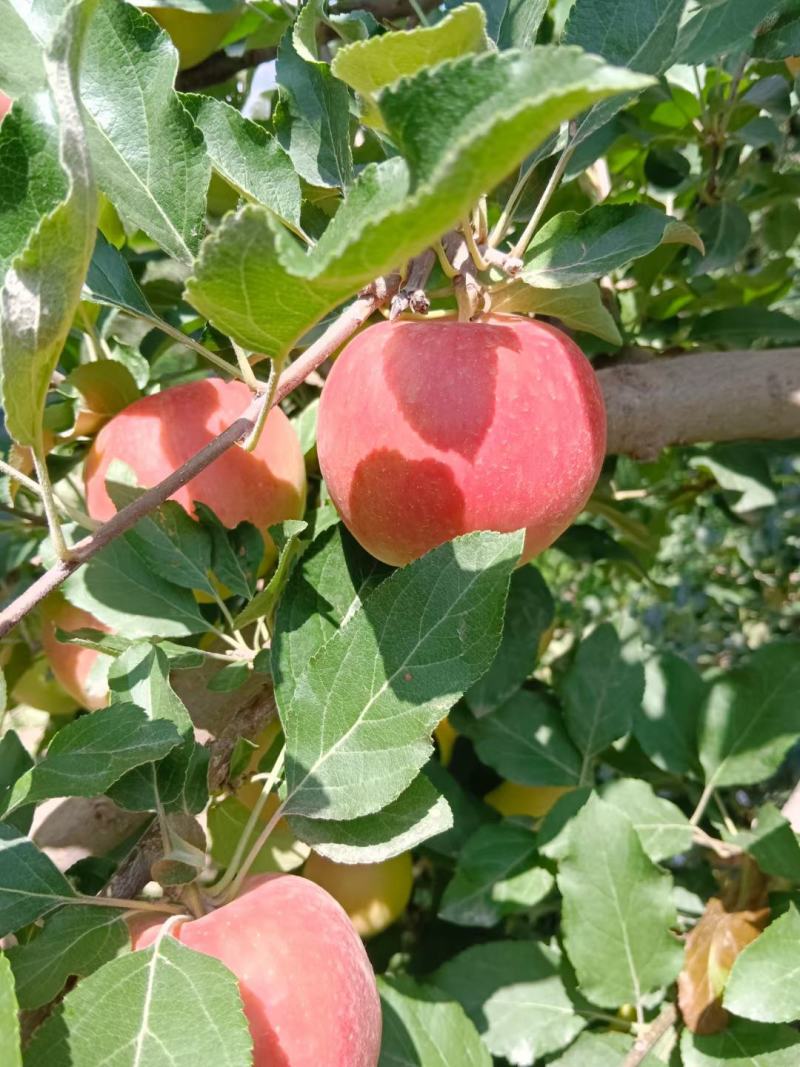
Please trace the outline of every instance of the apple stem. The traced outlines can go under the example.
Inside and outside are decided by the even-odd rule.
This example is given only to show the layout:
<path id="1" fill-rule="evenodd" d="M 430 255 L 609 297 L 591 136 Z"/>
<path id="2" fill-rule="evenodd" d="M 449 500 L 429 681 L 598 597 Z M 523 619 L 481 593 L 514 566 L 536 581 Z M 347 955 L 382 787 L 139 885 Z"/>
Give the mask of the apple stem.
<path id="1" fill-rule="evenodd" d="M 231 342 L 236 356 L 238 365 L 242 375 L 243 380 L 254 393 L 260 393 L 262 388 L 262 384 L 257 378 L 249 361 L 246 351 L 234 341 Z"/>
<path id="2" fill-rule="evenodd" d="M 70 558 L 71 553 L 64 538 L 52 485 L 49 476 L 43 450 L 40 444 L 32 447 L 31 452 L 41 494 L 41 497 L 54 550 L 59 560 L 65 561 Z"/>
<path id="3" fill-rule="evenodd" d="M 221 902 L 226 903 L 237 896 L 243 882 L 275 827 L 283 815 L 285 802 L 278 806 L 247 855 Z"/>
<path id="4" fill-rule="evenodd" d="M 512 256 L 521 259 L 524 255 L 552 197 L 558 186 L 577 147 L 575 139 L 576 125 L 573 120 L 569 125 L 569 131 L 570 139 L 564 149 L 550 177 L 539 201 L 528 223 L 511 251 Z"/>
<path id="5" fill-rule="evenodd" d="M 254 451 L 261 437 L 269 412 L 275 401 L 278 383 L 284 363 L 284 357 L 275 356 L 272 361 L 269 377 L 263 394 L 262 403 L 253 430 L 241 446 L 247 452 Z"/>
<path id="6" fill-rule="evenodd" d="M 107 897 L 82 896 L 65 898 L 64 902 L 70 904 L 78 904 L 90 906 L 106 906 L 128 911 L 147 911 L 178 916 L 185 916 L 184 908 L 165 902 L 154 902 Z"/>
<path id="7" fill-rule="evenodd" d="M 239 838 L 233 855 L 225 873 L 207 892 L 210 897 L 220 897 L 236 880 L 243 869 L 246 873 L 266 840 L 266 836 L 260 837 L 244 861 L 245 853 L 266 802 L 276 786 L 282 773 L 285 759 L 285 745 L 281 750 L 264 782 L 261 792 L 251 810 L 246 824 Z M 270 832 L 274 825 L 271 820 L 267 827 Z"/>

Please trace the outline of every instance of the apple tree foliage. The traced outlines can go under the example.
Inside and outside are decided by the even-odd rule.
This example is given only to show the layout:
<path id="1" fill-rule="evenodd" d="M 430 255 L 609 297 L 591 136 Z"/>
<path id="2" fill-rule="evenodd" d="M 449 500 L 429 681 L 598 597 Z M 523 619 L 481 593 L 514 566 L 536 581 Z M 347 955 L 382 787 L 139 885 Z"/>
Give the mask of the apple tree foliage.
<path id="1" fill-rule="evenodd" d="M 264 538 L 248 525 L 227 531 L 207 508 L 197 524 L 165 504 L 72 573 L 62 590 L 111 629 L 59 634 L 99 653 L 94 680 L 110 687 L 110 707 L 89 716 L 54 691 L 33 610 L 4 638 L 0 776 L 0 1063 L 115 1065 L 193 1063 L 248 1067 L 250 1045 L 234 978 L 222 965 L 168 940 L 133 956 L 120 909 L 92 902 L 149 856 L 132 896 L 174 901 L 241 862 L 248 812 L 231 796 L 251 762 L 254 736 L 276 706 L 281 729 L 256 768 L 275 781 L 286 819 L 256 858 L 254 870 L 299 869 L 311 848 L 341 863 L 375 863 L 413 848 L 416 886 L 407 914 L 368 945 L 385 1009 L 381 1067 L 793 1066 L 800 1062 L 800 845 L 787 799 L 800 773 L 800 446 L 796 440 L 673 447 L 645 461 L 611 455 L 583 516 L 533 564 L 515 570 L 522 534 L 471 533 L 394 572 L 369 557 L 338 522 L 315 463 L 318 374 L 282 401 L 302 440 L 310 484 L 306 517 L 270 530 L 277 550 L 263 572 Z M 0 0 L 0 89 L 15 101 L 0 127 L 0 338 L 4 465 L 31 475 L 31 449 L 44 452 L 69 541 L 83 536 L 80 467 L 96 428 L 140 395 L 239 365 L 235 352 L 258 353 L 256 376 L 302 353 L 365 286 L 412 261 L 477 209 L 510 250 L 540 202 L 544 210 L 515 277 L 485 273 L 496 310 L 546 316 L 572 334 L 596 366 L 707 349 L 755 350 L 800 344 L 800 123 L 792 57 L 800 53 L 798 0 L 492 0 L 434 3 L 249 2 L 208 62 L 179 74 L 177 50 L 143 5 L 114 0 Z M 28 589 L 55 556 L 41 500 L 28 483 L 2 475 L 0 578 L 4 605 Z M 63 841 L 45 829 L 58 801 L 97 805 L 123 812 L 125 833 L 95 843 L 82 825 Z M 481 799 L 502 781 L 562 790 L 544 816 L 501 815 Z M 451 284 L 437 264 L 427 285 L 434 311 L 456 308 Z M 236 9 L 233 0 L 173 0 L 187 15 Z M 452 751 L 431 734 L 446 715 L 457 736 Z M 123 474 L 113 490 L 118 506 L 137 496 Z"/>

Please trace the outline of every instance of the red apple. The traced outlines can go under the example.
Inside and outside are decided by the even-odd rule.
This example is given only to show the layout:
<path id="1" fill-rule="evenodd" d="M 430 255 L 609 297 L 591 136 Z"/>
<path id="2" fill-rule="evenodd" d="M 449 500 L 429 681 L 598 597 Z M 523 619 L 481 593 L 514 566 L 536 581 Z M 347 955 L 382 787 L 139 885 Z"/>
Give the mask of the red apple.
<path id="1" fill-rule="evenodd" d="M 377 1067 L 381 1040 L 381 1012 L 374 974 L 364 948 L 344 910 L 330 895 L 309 880 L 291 875 L 266 875 L 248 880 L 244 892 L 232 902 L 196 920 L 178 925 L 173 934 L 186 946 L 221 960 L 237 977 L 254 1044 L 253 1067 Z M 136 923 L 131 930 L 134 950 L 153 943 L 159 928 Z"/>
<path id="2" fill-rule="evenodd" d="M 318 419 L 318 457 L 332 499 L 347 526 L 363 547 L 383 562 L 401 566 L 457 535 L 478 530 L 527 530 L 523 560 L 529 559 L 551 544 L 582 510 L 599 476 L 605 450 L 605 410 L 598 382 L 588 361 L 571 339 L 554 327 L 527 319 L 496 315 L 474 324 L 450 320 L 380 323 L 357 335 L 339 356 L 323 390 Z"/>
<path id="3" fill-rule="evenodd" d="M 244 383 L 205 378 L 138 399 L 113 417 L 99 432 L 88 455 L 84 471 L 87 507 L 91 517 L 105 522 L 116 512 L 105 486 L 106 473 L 113 459 L 121 460 L 134 471 L 141 486 L 152 487 L 185 462 L 231 424 L 247 407 L 252 395 Z M 233 527 L 246 519 L 264 531 L 271 524 L 302 515 L 305 496 L 305 468 L 300 444 L 292 424 L 278 407 L 271 410 L 257 448 L 251 454 L 235 445 L 171 497 L 190 511 L 194 500 L 210 506 L 226 526 Z"/>
<path id="4" fill-rule="evenodd" d="M 105 706 L 108 698 L 107 688 L 100 691 L 92 687 L 89 675 L 100 652 L 59 641 L 56 636 L 56 627 L 68 632 L 83 628 L 90 628 L 107 633 L 111 630 L 91 614 L 70 604 L 56 594 L 48 599 L 43 606 L 41 639 L 44 652 L 53 674 L 64 689 L 83 707 L 92 711 Z"/>
<path id="5" fill-rule="evenodd" d="M 0 91 L 0 123 L 12 106 L 12 100 Z"/>

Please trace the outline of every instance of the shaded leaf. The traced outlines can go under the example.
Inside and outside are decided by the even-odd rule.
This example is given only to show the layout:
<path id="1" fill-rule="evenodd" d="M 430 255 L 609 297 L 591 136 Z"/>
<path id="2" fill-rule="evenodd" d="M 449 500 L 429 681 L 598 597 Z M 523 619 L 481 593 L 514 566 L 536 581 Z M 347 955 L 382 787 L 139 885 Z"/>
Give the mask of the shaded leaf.
<path id="1" fill-rule="evenodd" d="M 312 819 L 297 816 L 289 817 L 289 823 L 300 840 L 312 846 L 316 852 L 338 863 L 378 863 L 407 851 L 434 836 L 445 832 L 453 826 L 453 814 L 446 799 L 438 794 L 425 775 L 418 775 L 407 789 L 395 800 L 378 812 L 359 818 L 343 821 Z"/>
<path id="2" fill-rule="evenodd" d="M 551 595 L 539 571 L 530 565 L 515 570 L 511 579 L 500 647 L 490 669 L 465 695 L 466 702 L 476 717 L 487 714 L 512 696 L 534 669 L 542 636 L 552 622 L 554 607 Z"/>
<path id="3" fill-rule="evenodd" d="M 501 941 L 472 947 L 460 953 L 437 970 L 431 978 L 435 985 L 458 1001 L 473 1021 L 488 1049 L 496 1056 L 503 1056 L 516 1067 L 532 1067 L 542 1055 L 562 1048 L 584 1028 L 585 1020 L 575 1013 L 560 972 L 560 961 L 555 952 L 535 941 Z"/>
<path id="4" fill-rule="evenodd" d="M 75 891 L 51 860 L 33 844 L 31 840 L 14 827 L 0 822 L 0 937 L 13 932 L 34 921 L 75 896 Z"/>
<path id="5" fill-rule="evenodd" d="M 441 919 L 463 926 L 493 927 L 505 916 L 531 908 L 549 893 L 555 882 L 553 875 L 538 859 L 536 836 L 527 828 L 512 822 L 503 822 L 480 828 L 465 844 L 459 857 L 454 876 L 448 884 L 441 899 L 438 915 Z"/>
<path id="6" fill-rule="evenodd" d="M 557 317 L 568 328 L 592 334 L 614 345 L 621 345 L 622 338 L 614 318 L 604 305 L 599 287 L 591 282 L 566 288 L 537 288 L 520 279 L 513 281 L 493 298 L 493 311 L 509 313 L 530 313 Z"/>
<path id="7" fill-rule="evenodd" d="M 407 977 L 383 977 L 378 979 L 383 1021 L 383 1032 L 378 1067 L 449 1067 L 457 1062 L 462 1067 L 491 1067 L 491 1058 L 482 1044 L 474 1027 L 459 1005 L 447 1000 L 430 987 L 419 985 Z"/>
<path id="8" fill-rule="evenodd" d="M 6 951 L 13 970 L 20 1007 L 26 1010 L 33 1010 L 50 1002 L 63 988 L 68 979 L 73 976 L 86 977 L 105 963 L 130 947 L 130 931 L 122 917 L 124 912 L 115 909 L 88 906 L 63 908 L 47 919 L 43 930 L 31 941 Z"/>
<path id="9" fill-rule="evenodd" d="M 0 1059 L 5 1067 L 22 1067 L 22 1060 L 20 1040 L 20 1033 L 17 1009 L 18 1005 L 15 993 L 14 978 L 7 958 L 0 952 Z"/>
<path id="10" fill-rule="evenodd" d="M 697 774 L 699 770 L 697 751 L 697 732 L 700 712 L 706 688 L 699 674 L 688 661 L 673 653 L 666 652 L 648 660 L 645 665 L 645 687 L 641 711 L 634 716 L 633 733 L 649 758 L 659 767 L 675 774 Z"/>
<path id="11" fill-rule="evenodd" d="M 16 782 L 9 799 L 8 811 L 51 797 L 101 795 L 128 770 L 141 764 L 160 759 L 180 742 L 180 736 L 172 723 L 161 721 L 149 721 L 141 709 L 131 704 L 119 704 L 80 718 L 66 725 L 55 735 L 42 759 Z"/>
<path id="12" fill-rule="evenodd" d="M 581 991 L 592 1001 L 604 1007 L 618 1007 L 624 1003 L 637 1003 L 645 994 L 672 982 L 680 969 L 681 948 L 669 930 L 677 920 L 671 892 L 673 879 L 650 861 L 630 820 L 608 803 L 593 795 L 571 823 L 567 856 L 559 865 L 558 885 L 563 897 L 562 922 L 566 948 L 577 975 Z"/>
<path id="13" fill-rule="evenodd" d="M 702 712 L 699 730 L 699 751 L 707 786 L 742 785 L 758 782 L 768 777 L 777 769 L 790 746 L 796 742 L 800 729 L 797 714 L 797 695 L 800 684 L 800 644 L 787 642 L 763 646 L 754 653 L 746 664 L 720 675 L 712 684 Z"/>
<path id="14" fill-rule="evenodd" d="M 295 231 L 299 230 L 301 200 L 300 183 L 288 155 L 275 138 L 260 125 L 242 116 L 238 110 L 219 99 L 197 95 L 184 95 L 181 100 L 202 132 L 214 168 L 245 197 L 268 208 Z"/>
<path id="15" fill-rule="evenodd" d="M 788 1026 L 767 1025 L 739 1019 L 732 1019 L 727 1029 L 721 1033 L 708 1036 L 695 1035 L 687 1027 L 682 1035 L 681 1046 L 684 1067 L 779 1067 L 796 1067 L 800 1053 L 800 1033 Z"/>
<path id="16" fill-rule="evenodd" d="M 481 760 L 505 778 L 521 785 L 576 785 L 581 775 L 581 757 L 567 735 L 560 710 L 548 696 L 540 692 L 521 690 L 489 715 L 479 719 L 459 709 L 454 713 L 454 725 L 472 741 Z"/>
<path id="17" fill-rule="evenodd" d="M 690 243 L 701 246 L 699 239 L 688 226 L 675 227 L 676 220 L 654 208 L 641 204 L 598 205 L 582 213 L 563 212 L 550 219 L 535 235 L 527 251 L 521 278 L 530 285 L 545 288 L 582 286 L 652 251 L 662 243 Z"/>

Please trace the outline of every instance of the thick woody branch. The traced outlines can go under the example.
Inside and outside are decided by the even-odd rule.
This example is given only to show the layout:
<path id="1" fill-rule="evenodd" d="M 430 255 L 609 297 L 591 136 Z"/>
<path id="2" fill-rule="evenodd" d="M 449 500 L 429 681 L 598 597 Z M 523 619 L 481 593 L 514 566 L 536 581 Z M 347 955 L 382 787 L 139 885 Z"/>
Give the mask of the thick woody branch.
<path id="1" fill-rule="evenodd" d="M 276 58 L 277 51 L 275 47 L 249 49 L 240 55 L 229 55 L 224 51 L 216 52 L 201 63 L 179 73 L 176 80 L 176 88 L 183 92 L 193 92 L 226 81 L 241 71 L 255 67 Z"/>
<path id="2" fill-rule="evenodd" d="M 600 370 L 599 377 L 608 413 L 608 452 L 652 460 L 668 445 L 755 439 L 786 439 L 800 436 L 800 348 L 763 351 L 710 352 L 655 359 L 646 363 L 621 365 Z"/>

